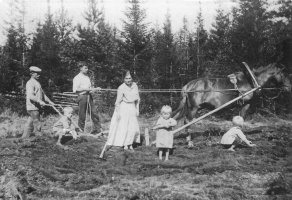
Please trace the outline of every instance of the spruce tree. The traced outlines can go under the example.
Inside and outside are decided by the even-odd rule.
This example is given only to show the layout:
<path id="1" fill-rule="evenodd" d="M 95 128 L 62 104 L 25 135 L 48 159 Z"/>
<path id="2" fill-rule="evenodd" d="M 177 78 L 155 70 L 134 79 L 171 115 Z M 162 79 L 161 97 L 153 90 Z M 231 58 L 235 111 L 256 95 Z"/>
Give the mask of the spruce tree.
<path id="1" fill-rule="evenodd" d="M 270 32 L 270 22 L 269 16 L 266 9 L 267 1 L 259 0 L 239 0 L 239 8 L 234 8 L 232 12 L 233 17 L 231 39 L 233 56 L 236 62 L 240 63 L 244 61 L 248 63 L 252 66 L 262 65 L 270 62 L 274 52 L 269 51 L 273 46 L 269 40 Z"/>
<path id="2" fill-rule="evenodd" d="M 123 22 L 123 29 L 121 34 L 122 40 L 120 44 L 120 48 L 119 59 L 122 65 L 122 68 L 131 70 L 136 77 L 140 80 L 141 84 L 147 87 L 151 87 L 151 79 L 150 66 L 151 56 L 150 52 L 151 46 L 150 41 L 150 37 L 147 30 L 147 25 L 149 25 L 145 23 L 146 14 L 145 10 L 141 8 L 141 4 L 140 0 L 129 0 L 127 9 L 125 12 L 126 19 Z"/>

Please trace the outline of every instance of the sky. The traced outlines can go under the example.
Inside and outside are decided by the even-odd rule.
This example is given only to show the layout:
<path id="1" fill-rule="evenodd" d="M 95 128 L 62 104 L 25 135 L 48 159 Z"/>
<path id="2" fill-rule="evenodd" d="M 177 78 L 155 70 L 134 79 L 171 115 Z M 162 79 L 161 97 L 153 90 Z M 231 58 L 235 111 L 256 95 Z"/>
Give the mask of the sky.
<path id="1" fill-rule="evenodd" d="M 171 15 L 172 28 L 174 32 L 178 31 L 182 26 L 184 16 L 188 21 L 188 26 L 189 30 L 195 29 L 195 21 L 199 11 L 200 3 L 206 30 L 210 29 L 211 25 L 214 21 L 216 13 L 216 9 L 220 7 L 229 12 L 235 4 L 232 0 L 143 0 L 142 6 L 146 11 L 147 16 L 146 21 L 150 23 L 153 27 L 159 26 L 161 27 L 165 19 L 167 12 Z M 46 13 L 47 13 L 47 0 L 24 0 L 26 5 L 25 26 L 26 33 L 32 33 L 35 29 L 37 23 L 43 21 Z M 104 8 L 106 21 L 112 25 L 114 25 L 119 29 L 123 28 L 122 27 L 121 19 L 124 19 L 124 12 L 127 7 L 127 0 L 98 0 Z M 63 0 L 64 6 L 68 13 L 68 16 L 73 19 L 74 24 L 80 23 L 85 24 L 83 14 L 86 8 L 86 0 Z M 5 28 L 8 25 L 4 22 L 11 20 L 11 13 L 9 13 L 9 0 L 0 0 L 0 44 L 3 45 L 6 39 L 5 34 Z M 51 13 L 54 14 L 61 10 L 61 0 L 50 0 Z"/>

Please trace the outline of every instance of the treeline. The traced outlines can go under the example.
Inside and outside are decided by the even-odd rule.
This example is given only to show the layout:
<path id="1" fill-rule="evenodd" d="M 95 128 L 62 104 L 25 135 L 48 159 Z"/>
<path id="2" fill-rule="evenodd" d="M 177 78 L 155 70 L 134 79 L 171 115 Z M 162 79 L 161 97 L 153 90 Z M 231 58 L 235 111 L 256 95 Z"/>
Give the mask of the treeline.
<path id="1" fill-rule="evenodd" d="M 245 61 L 253 68 L 273 62 L 281 62 L 291 69 L 291 54 L 292 11 L 292 5 L 290 0 L 280 0 L 272 5 L 263 0 L 236 0 L 236 6 L 228 14 L 219 8 L 210 31 L 206 31 L 201 11 L 195 18 L 195 29 L 189 30 L 187 18 L 183 18 L 183 27 L 177 32 L 172 32 L 171 16 L 167 14 L 161 28 L 145 22 L 146 14 L 143 4 L 140 0 L 128 0 L 128 6 L 125 12 L 125 17 L 121 31 L 105 22 L 103 7 L 94 0 L 87 0 L 87 9 L 82 13 L 87 23 L 74 25 L 63 6 L 57 14 L 47 13 L 44 22 L 39 23 L 35 32 L 31 34 L 25 34 L 22 18 L 25 13 L 25 5 L 16 0 L 9 4 L 11 9 L 19 14 L 14 21 L 8 24 L 7 35 L 7 40 L 0 52 L 0 82 L 2 91 L 22 91 L 28 76 L 28 67 L 32 65 L 38 66 L 44 70 L 43 85 L 48 89 L 59 91 L 70 91 L 72 78 L 78 73 L 77 63 L 85 60 L 92 71 L 91 77 L 96 86 L 115 88 L 122 82 L 122 75 L 126 69 L 130 69 L 141 87 L 146 88 L 179 88 L 189 80 L 203 76 L 217 77 L 224 76 L 235 71 L 240 70 L 241 62 Z M 278 8 L 271 11 L 271 7 Z"/>

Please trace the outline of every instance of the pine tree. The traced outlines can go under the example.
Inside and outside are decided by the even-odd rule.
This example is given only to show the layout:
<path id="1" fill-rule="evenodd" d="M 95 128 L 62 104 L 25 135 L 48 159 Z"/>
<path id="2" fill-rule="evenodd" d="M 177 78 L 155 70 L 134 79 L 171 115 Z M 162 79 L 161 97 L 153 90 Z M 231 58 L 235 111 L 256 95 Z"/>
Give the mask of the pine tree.
<path id="1" fill-rule="evenodd" d="M 212 64 L 208 70 L 209 75 L 213 76 L 214 75 L 225 75 L 233 72 L 230 71 L 235 69 L 228 67 L 233 64 L 232 61 L 232 56 L 230 36 L 231 23 L 229 17 L 229 13 L 225 14 L 222 9 L 218 9 L 215 21 L 216 22 L 212 24 L 212 27 L 210 31 L 210 36 L 208 42 L 208 53 L 207 51 L 208 60 L 210 60 Z"/>
<path id="2" fill-rule="evenodd" d="M 55 35 L 58 37 L 57 40 L 59 47 L 58 56 L 60 60 L 60 73 L 55 75 L 54 80 L 54 85 L 56 86 L 56 90 L 66 91 L 70 91 L 72 86 L 72 80 L 71 80 L 74 75 L 75 74 L 71 71 L 74 69 L 75 64 L 74 59 L 71 58 L 72 52 L 74 52 L 74 38 L 73 34 L 76 29 L 77 28 L 73 26 L 72 19 L 68 17 L 68 12 L 65 8 L 63 4 L 63 0 L 61 0 L 61 8 L 57 14 L 56 15 L 54 21 L 56 28 L 57 33 L 59 33 Z"/>
<path id="3" fill-rule="evenodd" d="M 166 19 L 163 26 L 162 41 L 162 48 L 159 56 L 161 61 L 160 62 L 160 73 L 162 73 L 161 80 L 160 80 L 162 88 L 173 88 L 174 86 L 174 73 L 175 75 L 177 70 L 176 70 L 174 54 L 174 50 L 175 50 L 173 42 L 174 42 L 174 37 L 171 28 L 171 23 L 170 14 L 168 13 L 167 12 Z"/>
<path id="4" fill-rule="evenodd" d="M 190 66 L 192 63 L 190 59 L 191 58 L 189 44 L 191 38 L 191 34 L 189 30 L 188 29 L 188 23 L 186 18 L 184 16 L 183 21 L 183 26 L 179 32 L 175 40 L 176 45 L 176 49 L 177 61 L 179 75 L 181 79 L 180 82 L 179 86 L 181 86 L 185 84 L 188 80 L 188 77 Z"/>
<path id="5" fill-rule="evenodd" d="M 72 56 L 76 63 L 81 60 L 86 61 L 90 68 L 93 73 L 91 77 L 94 78 L 95 85 L 106 87 L 113 84 L 114 85 L 121 82 L 119 78 L 117 82 L 116 74 L 116 69 L 118 65 L 119 67 L 117 56 L 118 47 L 117 44 L 117 30 L 105 22 L 104 9 L 103 11 L 102 5 L 97 4 L 97 1 L 92 0 L 88 0 L 88 6 L 85 12 L 85 18 L 87 21 L 87 26 L 83 27 L 79 24 L 77 27 L 78 34 L 78 38 L 75 42 L 74 55 Z M 75 68 L 76 72 L 78 69 L 76 66 Z"/>
<path id="6" fill-rule="evenodd" d="M 125 12 L 126 20 L 123 21 L 123 30 L 121 36 L 123 41 L 120 45 L 120 54 L 119 59 L 122 64 L 124 69 L 128 68 L 132 71 L 141 82 L 142 85 L 151 85 L 151 79 L 150 66 L 147 64 L 150 63 L 151 57 L 150 51 L 151 47 L 150 41 L 150 37 L 147 31 L 147 25 L 144 21 L 146 17 L 145 10 L 141 8 L 141 4 L 140 0 L 129 0 L 128 2 L 129 6 Z"/>
<path id="7" fill-rule="evenodd" d="M 25 56 L 27 49 L 27 45 L 28 38 L 24 31 L 25 2 L 23 1 L 17 0 L 15 1 L 9 1 L 9 12 L 10 20 L 5 24 L 9 27 L 6 29 L 7 35 L 7 40 L 2 50 L 2 61 L 3 65 L 1 67 L 1 74 L 4 75 L 0 81 L 3 90 L 10 91 L 19 91 L 23 92 L 24 87 L 25 75 L 24 77 L 26 64 Z"/>
<path id="8" fill-rule="evenodd" d="M 196 68 L 195 70 L 196 78 L 200 77 L 203 73 L 204 72 L 204 68 L 203 64 L 205 60 L 205 58 L 207 43 L 208 36 L 207 32 L 204 27 L 204 21 L 202 15 L 201 6 L 200 9 L 199 13 L 197 17 L 196 26 L 197 26 L 195 39 L 194 43 L 195 42 L 196 49 L 195 50 L 196 53 L 193 55 L 196 55 L 195 61 L 196 63 Z"/>
<path id="9" fill-rule="evenodd" d="M 260 0 L 239 0 L 239 8 L 234 8 L 232 12 L 233 16 L 231 39 L 232 45 L 232 51 L 234 54 L 234 59 L 239 63 L 244 61 L 252 65 L 261 65 L 266 64 L 270 62 L 275 59 L 274 56 L 275 51 L 271 50 L 274 48 L 269 39 L 270 33 L 270 23 L 268 14 L 265 8 L 267 4 L 266 1 Z"/>
<path id="10" fill-rule="evenodd" d="M 31 49 L 30 54 L 30 63 L 37 66 L 41 68 L 46 76 L 42 77 L 44 87 L 51 86 L 55 85 L 51 83 L 56 82 L 60 74 L 62 74 L 61 61 L 59 54 L 61 46 L 59 39 L 60 35 L 58 31 L 57 26 L 53 19 L 53 15 L 47 14 L 46 18 L 44 23 L 39 23 L 35 34 L 34 35 Z"/>
<path id="11" fill-rule="evenodd" d="M 276 51 L 281 55 L 277 57 L 279 57 L 279 61 L 283 64 L 288 68 L 288 72 L 291 73 L 292 71 L 292 33 L 292 2 L 289 0 L 279 0 L 276 5 L 280 7 L 277 11 L 273 11 L 273 10 L 268 14 L 272 15 L 269 17 L 272 18 L 272 35 L 274 40 L 277 45 L 276 47 Z"/>

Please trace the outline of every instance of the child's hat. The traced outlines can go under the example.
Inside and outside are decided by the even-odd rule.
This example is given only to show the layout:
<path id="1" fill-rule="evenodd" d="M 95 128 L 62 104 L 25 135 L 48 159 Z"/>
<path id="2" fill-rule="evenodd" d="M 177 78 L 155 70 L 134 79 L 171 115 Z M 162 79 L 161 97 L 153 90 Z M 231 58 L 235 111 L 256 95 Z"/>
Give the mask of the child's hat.
<path id="1" fill-rule="evenodd" d="M 30 72 L 41 72 L 42 71 L 39 67 L 33 66 L 32 66 L 29 68 Z"/>

